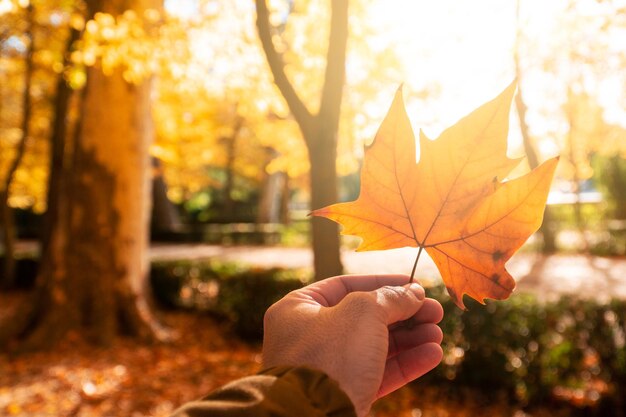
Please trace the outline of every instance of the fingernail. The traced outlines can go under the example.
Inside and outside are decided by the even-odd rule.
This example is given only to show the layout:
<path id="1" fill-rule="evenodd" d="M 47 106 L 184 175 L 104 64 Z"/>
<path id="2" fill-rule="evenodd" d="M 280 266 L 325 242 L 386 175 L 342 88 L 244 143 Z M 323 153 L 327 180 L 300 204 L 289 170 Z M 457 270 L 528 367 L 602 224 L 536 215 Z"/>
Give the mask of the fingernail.
<path id="1" fill-rule="evenodd" d="M 409 289 L 415 294 L 419 301 L 420 300 L 424 300 L 425 296 L 425 292 L 423 288 L 423 287 L 416 283 L 413 283 L 409 285 Z"/>

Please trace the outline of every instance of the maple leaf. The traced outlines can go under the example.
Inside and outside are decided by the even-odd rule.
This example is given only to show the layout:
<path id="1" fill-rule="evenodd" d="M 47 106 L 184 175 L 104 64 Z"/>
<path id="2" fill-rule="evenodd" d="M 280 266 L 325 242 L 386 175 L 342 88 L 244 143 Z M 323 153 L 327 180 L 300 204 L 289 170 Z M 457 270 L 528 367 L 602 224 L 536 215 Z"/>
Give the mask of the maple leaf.
<path id="1" fill-rule="evenodd" d="M 358 251 L 391 249 L 409 246 L 419 247 L 418 257 L 424 249 L 437 265 L 452 301 L 465 310 L 462 298 L 464 293 L 484 304 L 484 298 L 507 299 L 516 284 L 504 264 L 541 224 L 545 205 L 558 157 L 549 160 L 522 177 L 502 182 L 520 160 L 506 157 L 509 111 L 516 84 L 512 83 L 499 96 L 475 110 L 442 133 L 435 141 L 420 133 L 420 160 L 416 163 L 416 142 L 404 105 L 400 88 L 372 144 L 366 148 L 362 170 L 360 195 L 356 201 L 336 204 L 313 211 L 312 215 L 327 217 L 343 225 L 342 233 L 362 237 Z"/>

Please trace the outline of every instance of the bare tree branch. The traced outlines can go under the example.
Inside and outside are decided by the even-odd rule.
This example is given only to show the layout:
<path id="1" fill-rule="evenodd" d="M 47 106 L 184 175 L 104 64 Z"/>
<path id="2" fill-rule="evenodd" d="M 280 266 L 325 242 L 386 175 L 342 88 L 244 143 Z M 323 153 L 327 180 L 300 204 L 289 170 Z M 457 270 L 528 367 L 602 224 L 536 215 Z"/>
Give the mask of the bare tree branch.
<path id="1" fill-rule="evenodd" d="M 269 19 L 269 12 L 267 6 L 266 0 L 256 0 L 257 16 L 256 24 L 260 39 L 276 84 L 284 97 L 295 119 L 301 127 L 308 126 L 311 124 L 313 117 L 300 98 L 288 78 L 285 72 L 285 66 L 281 56 L 277 51 L 273 42 Z"/>

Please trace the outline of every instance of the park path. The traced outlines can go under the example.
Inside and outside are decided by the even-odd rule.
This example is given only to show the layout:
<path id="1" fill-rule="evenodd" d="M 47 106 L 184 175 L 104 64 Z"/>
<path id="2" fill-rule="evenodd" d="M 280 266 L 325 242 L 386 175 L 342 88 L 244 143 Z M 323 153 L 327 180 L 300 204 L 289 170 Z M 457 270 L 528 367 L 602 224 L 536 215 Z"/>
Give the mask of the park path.
<path id="1" fill-rule="evenodd" d="M 571 254 L 560 254 L 548 256 L 531 253 L 518 253 L 507 264 L 507 268 L 516 279 L 518 283 L 516 291 L 534 293 L 543 298 L 553 298 L 563 294 L 574 294 L 589 298 L 606 299 L 613 297 L 626 298 L 626 257 L 600 257 Z M 310 267 L 312 263 L 312 251 L 307 248 L 294 248 L 247 246 L 223 246 L 199 244 L 156 244 L 151 247 L 150 256 L 153 260 L 181 259 L 202 259 L 211 258 L 229 261 L 235 261 L 261 267 L 280 267 L 293 268 Z M 348 250 L 342 251 L 342 259 L 347 273 L 357 274 L 366 273 L 410 273 L 417 251 L 416 247 L 383 251 L 359 252 Z M 416 276 L 426 285 L 437 283 L 441 280 L 435 265 L 430 258 L 422 255 Z"/>
<path id="2" fill-rule="evenodd" d="M 532 292 L 543 298 L 554 298 L 563 294 L 573 294 L 602 300 L 614 297 L 626 299 L 626 257 L 600 257 L 572 254 L 559 254 L 548 256 L 531 253 L 517 253 L 507 264 L 507 268 L 518 283 L 516 292 Z M 149 254 L 151 260 L 200 259 L 217 259 L 225 261 L 234 261 L 261 267 L 310 268 L 312 264 L 312 251 L 308 248 L 294 248 L 259 246 L 226 246 L 202 244 L 182 244 L 156 243 L 151 246 Z M 411 269 L 417 252 L 417 248 L 404 248 L 383 251 L 359 252 L 348 250 L 342 251 L 342 258 L 346 272 L 352 274 L 375 273 L 409 273 Z M 416 275 L 426 286 L 440 282 L 439 274 L 433 261 L 423 254 Z M 18 243 L 17 252 L 33 252 L 37 250 L 36 242 L 23 241 Z"/>

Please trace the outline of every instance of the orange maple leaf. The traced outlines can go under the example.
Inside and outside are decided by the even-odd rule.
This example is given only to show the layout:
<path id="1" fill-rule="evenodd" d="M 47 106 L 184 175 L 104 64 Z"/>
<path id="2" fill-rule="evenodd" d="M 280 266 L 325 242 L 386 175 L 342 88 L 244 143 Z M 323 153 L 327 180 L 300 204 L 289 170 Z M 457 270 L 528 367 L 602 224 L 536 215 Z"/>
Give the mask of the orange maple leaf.
<path id="1" fill-rule="evenodd" d="M 361 190 L 357 200 L 333 205 L 313 211 L 313 215 L 326 217 L 343 225 L 342 234 L 361 236 L 362 242 L 356 251 L 379 250 L 410 246 L 419 247 L 418 258 L 424 248 L 436 264 L 450 296 L 459 307 L 465 308 L 462 298 L 466 294 L 484 304 L 484 298 L 507 299 L 516 283 L 505 268 L 506 262 L 541 224 L 544 208 L 558 158 L 552 158 L 522 177 L 502 182 L 521 159 L 509 159 L 506 155 L 510 105 L 516 86 L 513 82 L 496 98 L 480 107 L 443 132 L 437 140 L 431 140 L 420 133 L 420 160 L 416 162 L 415 138 L 404 106 L 400 88 L 371 146 L 366 149 L 361 175 Z"/>

